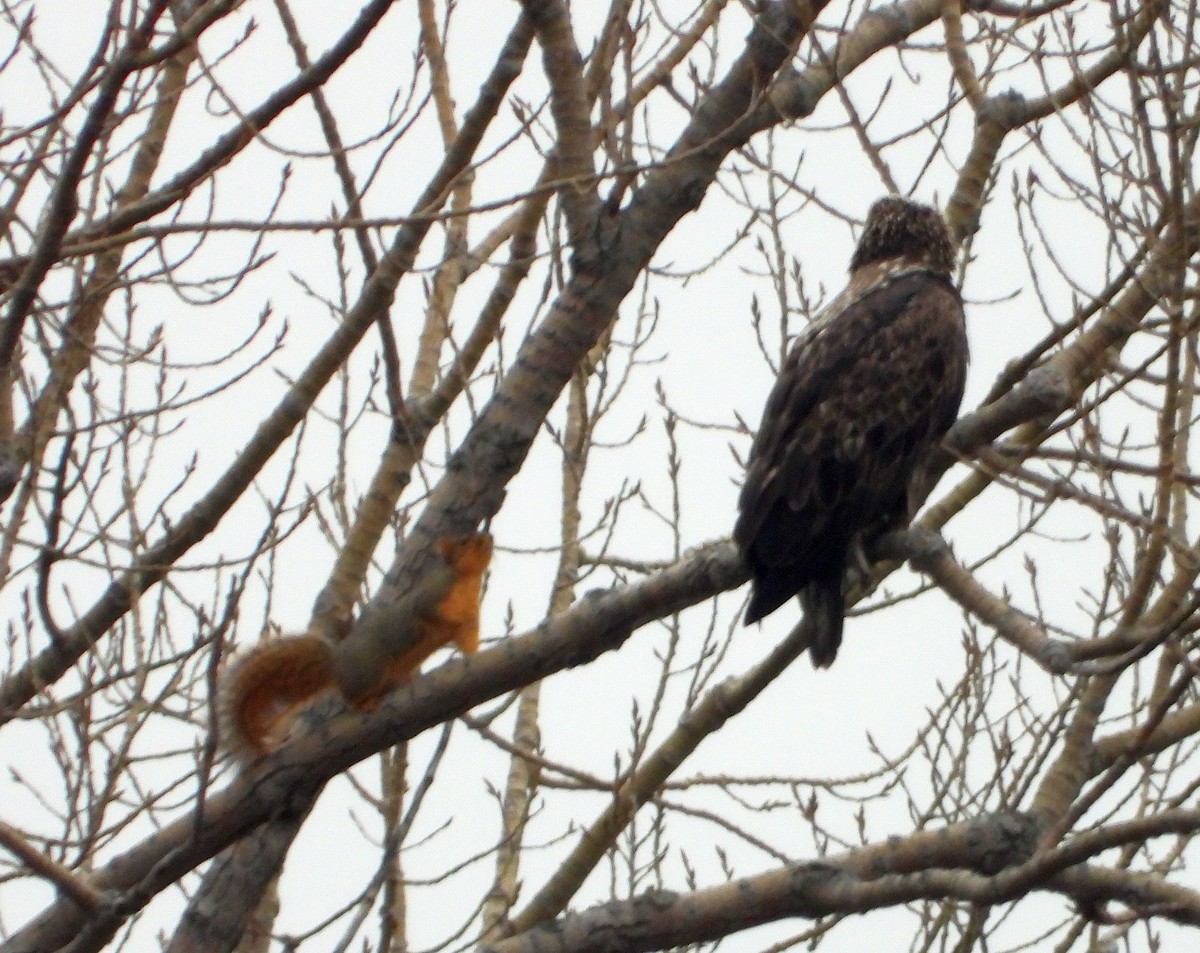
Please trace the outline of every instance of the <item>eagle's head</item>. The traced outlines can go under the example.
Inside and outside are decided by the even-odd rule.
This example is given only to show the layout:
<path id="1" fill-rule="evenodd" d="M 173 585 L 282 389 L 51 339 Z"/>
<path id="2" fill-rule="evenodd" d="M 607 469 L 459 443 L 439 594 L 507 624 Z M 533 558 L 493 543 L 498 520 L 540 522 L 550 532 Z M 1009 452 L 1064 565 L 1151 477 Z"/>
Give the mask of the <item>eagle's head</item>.
<path id="1" fill-rule="evenodd" d="M 886 261 L 901 259 L 947 276 L 953 271 L 954 245 L 944 219 L 934 208 L 894 196 L 887 196 L 876 201 L 869 210 L 865 227 L 852 258 L 850 268 L 852 273 L 865 266 Z"/>

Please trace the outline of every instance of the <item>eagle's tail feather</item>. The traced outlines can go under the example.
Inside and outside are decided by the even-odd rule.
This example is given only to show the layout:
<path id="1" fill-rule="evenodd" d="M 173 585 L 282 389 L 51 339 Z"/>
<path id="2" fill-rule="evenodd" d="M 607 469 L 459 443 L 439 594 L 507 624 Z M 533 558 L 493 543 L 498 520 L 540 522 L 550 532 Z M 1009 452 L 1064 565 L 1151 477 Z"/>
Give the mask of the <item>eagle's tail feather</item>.
<path id="1" fill-rule="evenodd" d="M 799 597 L 811 636 L 810 655 L 814 667 L 826 668 L 835 660 L 842 638 L 845 605 L 843 591 L 843 574 L 839 573 L 835 576 L 813 580 L 800 591 Z"/>

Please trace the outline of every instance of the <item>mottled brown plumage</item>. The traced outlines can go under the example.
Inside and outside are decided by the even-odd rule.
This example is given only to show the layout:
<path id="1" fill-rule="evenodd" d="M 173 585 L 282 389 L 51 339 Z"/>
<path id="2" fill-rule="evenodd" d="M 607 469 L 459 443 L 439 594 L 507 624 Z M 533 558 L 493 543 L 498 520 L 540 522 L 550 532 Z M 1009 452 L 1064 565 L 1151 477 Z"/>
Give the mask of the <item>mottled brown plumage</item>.
<path id="1" fill-rule="evenodd" d="M 934 209 L 891 196 L 874 203 L 852 260 L 850 283 L 794 345 L 769 396 L 748 463 L 734 536 L 753 574 L 753 591 L 744 621 L 756 622 L 797 594 L 812 627 L 811 661 L 822 668 L 833 661 L 842 637 L 845 573 L 853 557 L 888 530 L 907 524 L 912 515 L 914 482 L 922 464 L 956 418 L 965 380 L 967 348 L 961 299 L 951 281 L 954 247 L 943 219 Z"/>

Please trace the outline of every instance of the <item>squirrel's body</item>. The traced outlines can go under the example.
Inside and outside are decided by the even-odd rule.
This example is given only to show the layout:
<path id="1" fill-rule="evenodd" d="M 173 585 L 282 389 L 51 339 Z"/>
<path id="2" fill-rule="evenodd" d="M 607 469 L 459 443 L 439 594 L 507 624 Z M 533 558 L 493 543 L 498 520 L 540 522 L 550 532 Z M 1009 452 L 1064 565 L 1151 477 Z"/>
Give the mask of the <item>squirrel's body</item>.
<path id="1" fill-rule="evenodd" d="M 272 751 L 282 741 L 297 710 L 328 689 L 338 691 L 349 704 L 361 709 L 370 708 L 389 690 L 409 680 L 424 660 L 436 650 L 453 642 L 464 654 L 473 654 L 479 645 L 479 606 L 482 577 L 491 559 L 492 541 L 488 534 L 474 534 L 461 541 L 438 541 L 439 562 L 406 597 L 385 608 L 371 610 L 360 618 L 347 638 L 336 644 L 314 635 L 293 636 L 262 643 L 232 665 L 221 682 L 220 704 L 223 738 L 227 748 L 243 761 Z"/>

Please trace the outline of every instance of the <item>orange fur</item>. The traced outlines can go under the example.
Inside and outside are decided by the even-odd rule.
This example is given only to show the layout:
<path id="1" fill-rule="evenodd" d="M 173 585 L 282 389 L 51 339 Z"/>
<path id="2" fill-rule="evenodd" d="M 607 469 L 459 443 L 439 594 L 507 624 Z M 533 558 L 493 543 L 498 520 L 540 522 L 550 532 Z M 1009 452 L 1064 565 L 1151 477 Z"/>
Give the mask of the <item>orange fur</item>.
<path id="1" fill-rule="evenodd" d="M 410 680 L 425 660 L 437 650 L 453 642 L 463 654 L 475 654 L 479 644 L 479 609 L 483 575 L 491 560 L 493 542 L 488 534 L 476 534 L 462 541 L 438 540 L 438 550 L 447 564 L 454 570 L 453 582 L 442 600 L 434 606 L 430 614 L 421 618 L 418 623 L 420 641 L 389 662 L 377 695 L 369 701 L 377 701 L 379 695 Z"/>
<path id="2" fill-rule="evenodd" d="M 479 643 L 479 609 L 481 594 L 482 577 L 490 562 L 493 546 L 491 537 L 486 534 L 477 534 L 459 542 L 440 540 L 438 547 L 447 563 L 455 570 L 455 579 L 447 595 L 437 608 L 436 621 L 432 624 L 435 632 L 445 632 L 447 636 L 442 645 L 452 639 L 463 654 L 475 654 Z"/>
<path id="3" fill-rule="evenodd" d="M 314 636 L 297 636 L 261 643 L 233 664 L 221 684 L 220 706 L 226 744 L 241 759 L 267 753 L 281 742 L 280 729 L 291 723 L 296 711 L 331 686 L 332 653 L 330 644 Z"/>
<path id="4" fill-rule="evenodd" d="M 465 654 L 475 654 L 479 643 L 479 603 L 483 576 L 492 555 L 492 537 L 481 532 L 459 541 L 440 539 L 436 546 L 443 562 L 430 576 L 415 600 L 394 609 L 406 616 L 389 618 L 385 609 L 343 643 L 332 644 L 314 636 L 289 637 L 261 644 L 232 665 L 221 682 L 220 709 L 225 744 L 241 761 L 270 752 L 282 741 L 298 709 L 324 691 L 337 687 L 347 702 L 360 709 L 373 708 L 385 692 L 408 681 L 426 658 L 442 647 L 453 643 Z"/>

